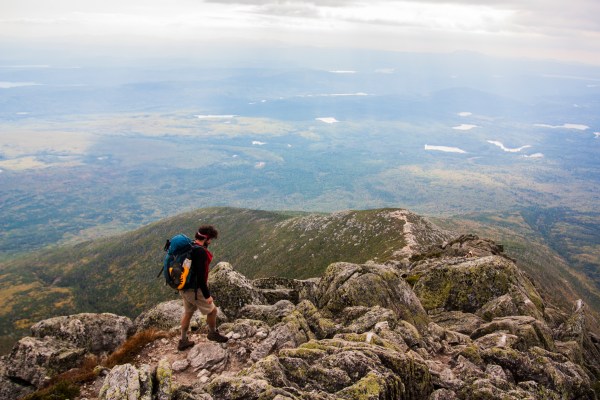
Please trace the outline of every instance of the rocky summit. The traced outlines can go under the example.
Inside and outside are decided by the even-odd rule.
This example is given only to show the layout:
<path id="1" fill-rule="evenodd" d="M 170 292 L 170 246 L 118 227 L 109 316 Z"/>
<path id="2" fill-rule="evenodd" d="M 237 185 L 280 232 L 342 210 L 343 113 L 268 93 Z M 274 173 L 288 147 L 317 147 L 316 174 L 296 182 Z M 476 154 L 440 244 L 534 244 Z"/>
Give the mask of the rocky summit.
<path id="1" fill-rule="evenodd" d="M 475 399 L 597 399 L 600 394 L 600 337 L 590 330 L 586 305 L 580 300 L 566 313 L 544 299 L 532 281 L 496 243 L 470 235 L 453 238 L 441 231 L 431 235 L 428 247 L 425 238 L 415 238 L 383 264 L 336 262 L 331 264 L 320 278 L 302 280 L 279 278 L 248 279 L 229 264 L 221 261 L 210 273 L 209 284 L 219 307 L 219 331 L 231 339 L 225 345 L 207 341 L 205 320 L 197 313 L 192 322 L 194 347 L 183 352 L 177 350 L 178 328 L 182 310 L 180 299 L 161 303 L 132 320 L 112 314 L 81 314 L 49 319 L 34 325 L 31 337 L 22 338 L 0 363 L 0 400 L 21 398 L 42 388 L 60 384 L 60 377 L 79 386 L 71 398 L 113 400 L 122 399 L 243 400 L 424 399 L 428 400 Z M 108 367 L 101 361 L 122 350 L 135 336 L 152 329 L 165 334 L 141 347 L 128 361 Z M 87 364 L 90 372 L 85 378 L 71 378 Z M 89 368 L 89 359 L 97 360 L 98 368 Z"/>

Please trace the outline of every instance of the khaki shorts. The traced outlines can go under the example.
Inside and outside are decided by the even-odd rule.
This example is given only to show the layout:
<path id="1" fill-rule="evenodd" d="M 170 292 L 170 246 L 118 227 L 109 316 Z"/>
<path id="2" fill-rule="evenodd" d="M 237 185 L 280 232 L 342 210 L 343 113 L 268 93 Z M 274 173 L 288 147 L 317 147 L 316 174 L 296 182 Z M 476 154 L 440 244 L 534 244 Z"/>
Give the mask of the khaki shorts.
<path id="1" fill-rule="evenodd" d="M 198 310 L 204 315 L 208 315 L 216 308 L 214 303 L 208 303 L 199 290 L 195 300 L 195 293 L 193 289 L 189 290 L 179 290 L 180 295 L 183 299 L 184 308 L 186 313 L 192 313 Z"/>

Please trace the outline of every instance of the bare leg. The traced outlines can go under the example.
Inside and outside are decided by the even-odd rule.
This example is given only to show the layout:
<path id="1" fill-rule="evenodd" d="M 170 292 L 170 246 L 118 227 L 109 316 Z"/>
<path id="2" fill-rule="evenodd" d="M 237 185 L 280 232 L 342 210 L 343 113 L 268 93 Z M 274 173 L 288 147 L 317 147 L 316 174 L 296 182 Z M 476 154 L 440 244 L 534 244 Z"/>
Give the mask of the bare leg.
<path id="1" fill-rule="evenodd" d="M 206 318 L 209 329 L 210 332 L 214 332 L 216 329 L 216 324 L 217 308 L 215 307 L 207 316 Z"/>
<path id="2" fill-rule="evenodd" d="M 192 316 L 193 316 L 193 312 L 190 313 L 184 312 L 182 317 L 181 324 L 181 339 L 183 340 L 187 339 L 187 332 L 189 328 Z"/>

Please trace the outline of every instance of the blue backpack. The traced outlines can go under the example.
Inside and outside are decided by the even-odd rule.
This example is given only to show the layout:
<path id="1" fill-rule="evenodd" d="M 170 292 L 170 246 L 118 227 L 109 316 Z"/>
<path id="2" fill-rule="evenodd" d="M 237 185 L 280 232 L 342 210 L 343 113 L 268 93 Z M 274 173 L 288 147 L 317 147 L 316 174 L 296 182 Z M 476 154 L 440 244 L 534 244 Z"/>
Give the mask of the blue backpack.
<path id="1" fill-rule="evenodd" d="M 190 286 L 190 282 L 191 254 L 194 241 L 183 234 L 179 234 L 166 241 L 164 249 L 167 253 L 164 258 L 163 267 L 157 278 L 162 273 L 165 279 L 166 284 L 175 289 L 180 290 Z"/>

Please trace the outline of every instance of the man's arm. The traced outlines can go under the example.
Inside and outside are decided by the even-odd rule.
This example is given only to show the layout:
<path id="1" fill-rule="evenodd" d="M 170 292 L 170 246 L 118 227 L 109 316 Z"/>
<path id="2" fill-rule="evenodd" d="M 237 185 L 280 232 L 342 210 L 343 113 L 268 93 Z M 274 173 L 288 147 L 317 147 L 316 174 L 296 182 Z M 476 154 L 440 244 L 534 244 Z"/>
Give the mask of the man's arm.
<path id="1" fill-rule="evenodd" d="M 201 247 L 197 247 L 193 249 L 192 256 L 192 265 L 195 269 L 198 289 L 201 290 L 202 294 L 205 299 L 209 299 L 211 296 L 208 286 L 206 278 L 208 275 L 207 267 L 206 263 L 207 259 L 206 251 Z"/>

